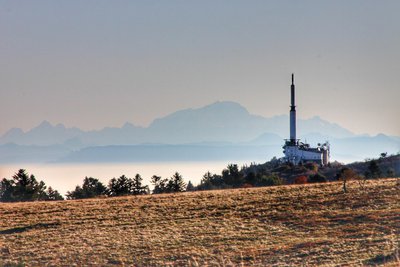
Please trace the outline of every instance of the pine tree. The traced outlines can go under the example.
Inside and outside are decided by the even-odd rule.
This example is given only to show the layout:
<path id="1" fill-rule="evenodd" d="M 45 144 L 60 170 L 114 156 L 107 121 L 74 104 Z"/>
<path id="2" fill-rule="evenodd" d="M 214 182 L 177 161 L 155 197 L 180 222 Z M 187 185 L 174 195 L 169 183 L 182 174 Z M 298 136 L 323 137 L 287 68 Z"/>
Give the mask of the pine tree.
<path id="1" fill-rule="evenodd" d="M 168 188 L 169 192 L 181 192 L 185 191 L 186 187 L 186 183 L 184 181 L 182 176 L 177 172 L 171 177 L 171 178 L 168 183 Z"/>
<path id="2" fill-rule="evenodd" d="M 108 187 L 108 192 L 107 190 L 108 195 L 113 196 L 119 196 L 128 195 L 132 194 L 133 190 L 133 181 L 131 178 L 127 178 L 124 174 L 117 179 L 116 178 L 112 178 L 109 182 Z"/>
<path id="3" fill-rule="evenodd" d="M 142 177 L 138 174 L 136 174 L 134 180 L 133 178 L 132 189 L 132 194 L 135 195 L 139 195 L 146 194 L 147 192 L 147 186 L 143 186 L 142 183 Z"/>
<path id="4" fill-rule="evenodd" d="M 78 186 L 76 186 L 75 190 L 71 192 L 67 192 L 67 198 L 70 199 L 76 199 L 91 198 L 103 195 L 106 195 L 107 191 L 107 189 L 98 179 L 91 177 L 85 177 L 83 183 L 82 187 Z"/>
<path id="5" fill-rule="evenodd" d="M 30 175 L 23 169 L 21 169 L 9 180 L 5 178 L 0 182 L 0 201 L 8 202 L 21 201 L 51 200 L 63 200 L 62 196 L 55 190 L 50 187 L 46 191 L 46 184 L 42 181 L 37 181 L 34 175 Z"/>
<path id="6" fill-rule="evenodd" d="M 50 185 L 49 188 L 47 190 L 47 200 L 53 201 L 60 200 L 64 200 L 64 199 L 60 193 L 56 190 L 54 190 Z"/>
<path id="7" fill-rule="evenodd" d="M 195 189 L 195 188 L 191 181 L 189 181 L 186 188 L 186 191 L 194 191 Z"/>
<path id="8" fill-rule="evenodd" d="M 162 177 L 160 176 L 153 175 L 151 179 L 151 183 L 152 183 L 154 187 L 153 192 L 153 194 L 157 194 L 164 193 L 168 192 L 167 183 L 168 185 L 168 179 L 162 179 Z"/>

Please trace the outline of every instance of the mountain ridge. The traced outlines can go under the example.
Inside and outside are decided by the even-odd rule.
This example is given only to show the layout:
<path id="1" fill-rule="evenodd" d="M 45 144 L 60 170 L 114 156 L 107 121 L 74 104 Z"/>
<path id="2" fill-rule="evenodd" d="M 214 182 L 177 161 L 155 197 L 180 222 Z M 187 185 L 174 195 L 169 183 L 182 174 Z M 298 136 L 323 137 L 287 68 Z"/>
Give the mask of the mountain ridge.
<path id="1" fill-rule="evenodd" d="M 172 144 L 202 142 L 243 142 L 251 140 L 264 133 L 275 134 L 283 138 L 287 136 L 289 131 L 288 115 L 277 115 L 269 118 L 249 113 L 247 109 L 238 103 L 229 101 L 218 101 L 211 104 L 198 108 L 183 109 L 153 120 L 148 127 L 140 127 L 128 122 L 120 127 L 105 127 L 99 130 L 84 131 L 76 127 L 67 128 L 62 124 L 53 125 L 45 120 L 37 126 L 25 132 L 18 128 L 12 128 L 0 137 L 0 144 L 13 143 L 24 145 L 52 145 L 69 143 L 71 139 L 76 143 L 80 142 L 82 146 L 105 145 L 128 145 L 146 143 L 167 143 Z M 328 135 L 335 138 L 355 136 L 352 132 L 335 123 L 324 120 L 317 116 L 307 119 L 298 119 L 298 131 L 300 135 L 317 131 L 323 135 Z"/>
<path id="2" fill-rule="evenodd" d="M 289 115 L 278 115 L 268 118 L 249 113 L 246 108 L 235 102 L 223 101 L 210 104 L 203 107 L 180 110 L 155 120 L 147 127 L 140 127 L 128 122 L 119 127 L 105 127 L 99 130 L 84 131 L 75 127 L 67 128 L 61 123 L 54 125 L 45 120 L 37 126 L 25 132 L 18 128 L 12 128 L 0 138 L 0 163 L 18 162 L 52 162 L 141 161 L 145 160 L 150 161 L 221 160 L 243 160 L 247 158 L 251 161 L 283 156 L 282 151 L 283 139 L 288 137 L 289 129 Z M 400 151 L 400 137 L 390 136 L 380 134 L 375 136 L 363 135 L 355 135 L 348 130 L 335 123 L 324 120 L 317 115 L 307 119 L 298 119 L 298 137 L 314 146 L 318 143 L 329 141 L 331 145 L 331 153 L 332 159 L 341 161 L 360 160 L 370 157 L 375 157 L 383 152 L 396 153 Z"/>

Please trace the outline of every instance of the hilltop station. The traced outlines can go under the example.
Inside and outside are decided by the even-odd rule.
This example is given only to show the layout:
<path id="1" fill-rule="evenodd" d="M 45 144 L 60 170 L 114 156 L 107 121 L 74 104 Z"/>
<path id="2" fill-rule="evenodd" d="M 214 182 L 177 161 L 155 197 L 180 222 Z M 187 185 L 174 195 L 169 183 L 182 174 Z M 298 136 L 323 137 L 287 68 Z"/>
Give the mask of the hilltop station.
<path id="1" fill-rule="evenodd" d="M 309 144 L 301 142 L 296 137 L 296 114 L 295 95 L 294 74 L 292 74 L 291 95 L 290 118 L 290 139 L 285 139 L 285 143 L 283 147 L 283 153 L 285 154 L 284 161 L 292 163 L 296 165 L 309 162 L 313 162 L 319 164 L 323 166 L 329 164 L 330 151 L 330 147 L 328 142 L 321 144 L 314 148 L 309 145 Z"/>

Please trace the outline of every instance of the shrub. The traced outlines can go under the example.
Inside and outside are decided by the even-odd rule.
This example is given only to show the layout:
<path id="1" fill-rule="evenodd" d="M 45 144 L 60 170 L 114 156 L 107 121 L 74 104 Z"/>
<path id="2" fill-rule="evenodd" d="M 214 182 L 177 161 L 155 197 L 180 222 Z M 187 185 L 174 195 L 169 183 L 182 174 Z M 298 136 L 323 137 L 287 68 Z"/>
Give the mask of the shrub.
<path id="1" fill-rule="evenodd" d="M 268 176 L 264 175 L 260 177 L 260 178 L 257 185 L 260 186 L 273 186 L 280 185 L 284 184 L 284 180 L 275 174 L 272 175 Z"/>
<path id="2" fill-rule="evenodd" d="M 308 182 L 308 178 L 307 177 L 303 175 L 304 176 L 299 176 L 295 178 L 294 183 L 297 184 L 306 184 Z"/>
<path id="3" fill-rule="evenodd" d="M 251 188 L 254 186 L 252 184 L 246 183 L 242 185 L 241 188 Z"/>
<path id="4" fill-rule="evenodd" d="M 375 160 L 371 160 L 368 166 L 368 170 L 365 174 L 366 177 L 369 178 L 378 178 L 382 176 L 382 172 L 378 164 Z"/>
<path id="5" fill-rule="evenodd" d="M 318 183 L 327 182 L 327 178 L 323 175 L 321 173 L 317 173 L 309 176 L 308 182 L 313 183 Z"/>
<path id="6" fill-rule="evenodd" d="M 318 172 L 318 164 L 312 162 L 308 162 L 304 165 L 305 167 L 305 168 L 309 170 L 314 172 Z"/>

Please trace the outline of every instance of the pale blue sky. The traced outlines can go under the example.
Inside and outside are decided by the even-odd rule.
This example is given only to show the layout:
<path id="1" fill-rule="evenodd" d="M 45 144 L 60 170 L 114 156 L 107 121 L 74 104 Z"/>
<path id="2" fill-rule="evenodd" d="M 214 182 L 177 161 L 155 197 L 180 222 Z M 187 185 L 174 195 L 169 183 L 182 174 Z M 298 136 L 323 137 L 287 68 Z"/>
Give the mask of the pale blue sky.
<path id="1" fill-rule="evenodd" d="M 97 129 L 106 126 L 120 126 L 126 121 L 145 126 L 154 119 L 183 108 L 198 107 L 220 100 L 236 101 L 245 106 L 251 113 L 267 116 L 288 114 L 290 74 L 295 71 L 299 116 L 305 118 L 316 115 L 341 125 L 356 133 L 383 133 L 400 136 L 400 112 L 398 106 L 400 95 L 400 1 L 189 1 L 70 1 L 0 1 L 0 134 L 12 127 L 31 128 L 43 120 L 88 129 Z"/>

